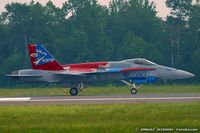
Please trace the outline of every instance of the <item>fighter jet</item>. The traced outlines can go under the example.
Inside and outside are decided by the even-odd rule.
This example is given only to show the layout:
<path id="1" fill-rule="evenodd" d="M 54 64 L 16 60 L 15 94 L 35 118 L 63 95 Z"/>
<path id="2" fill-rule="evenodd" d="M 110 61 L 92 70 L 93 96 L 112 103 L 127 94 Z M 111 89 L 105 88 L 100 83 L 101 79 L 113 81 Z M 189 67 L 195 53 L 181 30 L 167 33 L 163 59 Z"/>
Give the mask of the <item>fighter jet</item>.
<path id="1" fill-rule="evenodd" d="M 136 84 L 152 83 L 159 79 L 165 79 L 163 80 L 172 79 L 182 79 L 191 78 L 195 76 L 194 74 L 181 70 L 160 65 L 143 58 L 125 59 L 127 60 L 115 61 L 91 62 L 74 64 L 70 64 L 62 65 L 44 48 L 42 44 L 38 43 L 39 44 L 31 44 L 27 45 L 28 47 L 31 62 L 32 66 L 32 69 L 27 69 L 19 70 L 11 72 L 11 74 L 7 74 L 7 76 L 15 78 L 20 81 L 43 82 L 53 83 L 56 82 L 61 83 L 70 88 L 70 94 L 73 96 L 77 95 L 81 89 L 85 88 L 87 84 L 89 84 L 93 82 L 110 80 L 114 81 L 118 80 L 130 86 L 131 94 L 137 94 L 137 89 L 141 86 L 136 86 Z"/>

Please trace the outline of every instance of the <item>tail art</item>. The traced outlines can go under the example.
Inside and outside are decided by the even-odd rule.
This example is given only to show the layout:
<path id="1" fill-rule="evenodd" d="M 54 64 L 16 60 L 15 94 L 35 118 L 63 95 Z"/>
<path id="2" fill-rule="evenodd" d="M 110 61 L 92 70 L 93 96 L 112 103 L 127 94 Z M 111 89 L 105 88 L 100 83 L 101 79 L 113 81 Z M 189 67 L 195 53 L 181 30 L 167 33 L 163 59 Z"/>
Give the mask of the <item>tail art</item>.
<path id="1" fill-rule="evenodd" d="M 47 70 L 64 70 L 63 68 L 54 58 L 41 44 L 30 44 L 28 45 L 30 60 L 31 60 L 32 68 L 32 69 Z"/>

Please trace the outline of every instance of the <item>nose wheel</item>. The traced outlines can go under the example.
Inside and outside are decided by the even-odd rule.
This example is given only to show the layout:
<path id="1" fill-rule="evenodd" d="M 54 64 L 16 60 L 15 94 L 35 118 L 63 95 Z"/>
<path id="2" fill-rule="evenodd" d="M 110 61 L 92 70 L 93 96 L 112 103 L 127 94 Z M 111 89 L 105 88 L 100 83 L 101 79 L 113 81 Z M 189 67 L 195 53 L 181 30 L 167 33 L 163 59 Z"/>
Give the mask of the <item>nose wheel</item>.
<path id="1" fill-rule="evenodd" d="M 131 88 L 131 94 L 136 94 L 137 93 L 137 89 L 135 88 Z"/>

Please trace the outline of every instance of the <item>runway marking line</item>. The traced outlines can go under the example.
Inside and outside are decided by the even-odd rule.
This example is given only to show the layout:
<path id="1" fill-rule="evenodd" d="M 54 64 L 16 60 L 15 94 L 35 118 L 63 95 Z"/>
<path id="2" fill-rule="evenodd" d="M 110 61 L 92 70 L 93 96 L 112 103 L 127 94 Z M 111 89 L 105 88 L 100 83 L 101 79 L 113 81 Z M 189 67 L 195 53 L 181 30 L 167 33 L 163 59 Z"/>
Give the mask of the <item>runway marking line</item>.
<path id="1" fill-rule="evenodd" d="M 25 97 L 21 98 L 0 98 L 0 102 L 12 102 L 17 101 L 15 102 L 22 101 L 28 101 L 32 98 L 30 97 Z"/>
<path id="2" fill-rule="evenodd" d="M 200 99 L 200 97 L 157 97 L 141 98 L 136 97 L 130 98 L 132 97 L 126 98 L 87 98 L 73 99 L 71 98 L 67 99 L 69 98 L 53 99 L 33 99 L 30 97 L 22 97 L 20 98 L 0 98 L 0 102 L 23 102 L 27 101 L 32 102 L 59 102 L 64 101 L 62 102 L 67 101 L 71 102 L 74 101 L 117 101 L 121 100 L 119 101 L 134 100 L 183 100 L 183 99 L 187 100 Z"/>

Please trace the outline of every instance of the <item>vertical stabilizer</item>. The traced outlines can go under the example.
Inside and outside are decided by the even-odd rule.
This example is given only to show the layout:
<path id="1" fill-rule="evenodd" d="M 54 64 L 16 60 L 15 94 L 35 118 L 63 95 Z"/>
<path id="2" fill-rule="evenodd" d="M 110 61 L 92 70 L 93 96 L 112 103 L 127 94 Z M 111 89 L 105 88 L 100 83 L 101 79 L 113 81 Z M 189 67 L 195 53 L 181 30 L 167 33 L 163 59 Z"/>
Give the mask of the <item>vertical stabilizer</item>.
<path id="1" fill-rule="evenodd" d="M 60 70 L 64 70 L 63 68 L 54 58 L 41 44 L 30 44 L 28 45 L 30 60 L 31 60 L 32 68 L 32 69 L 47 70 L 54 70 L 52 71 Z"/>

